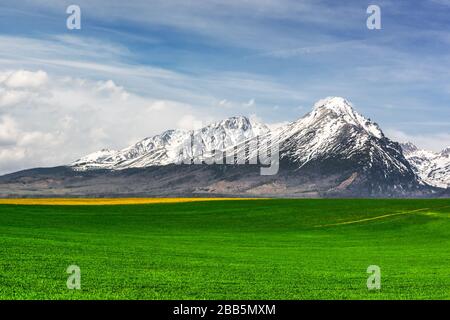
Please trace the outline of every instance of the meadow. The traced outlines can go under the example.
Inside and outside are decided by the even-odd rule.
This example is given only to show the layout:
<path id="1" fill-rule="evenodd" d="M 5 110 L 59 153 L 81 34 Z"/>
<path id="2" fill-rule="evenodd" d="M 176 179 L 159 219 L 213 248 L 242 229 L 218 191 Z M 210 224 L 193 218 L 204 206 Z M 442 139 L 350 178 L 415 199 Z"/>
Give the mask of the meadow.
<path id="1" fill-rule="evenodd" d="M 219 200 L 211 201 L 92 205 L 92 203 L 66 205 L 42 203 L 0 204 L 0 299 L 450 299 L 450 199 L 421 200 L 343 199 L 261 199 L 257 200 Z M 81 268 L 81 290 L 68 290 L 66 284 L 68 275 L 65 270 L 71 264 Z M 381 290 L 368 290 L 366 282 L 369 275 L 366 271 L 371 264 L 381 267 Z"/>

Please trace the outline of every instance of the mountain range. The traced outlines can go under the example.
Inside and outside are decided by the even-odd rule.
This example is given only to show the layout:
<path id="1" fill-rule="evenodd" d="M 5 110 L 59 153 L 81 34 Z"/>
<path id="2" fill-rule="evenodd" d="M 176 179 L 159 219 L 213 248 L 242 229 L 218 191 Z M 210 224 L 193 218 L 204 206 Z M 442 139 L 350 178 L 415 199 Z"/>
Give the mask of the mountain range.
<path id="1" fill-rule="evenodd" d="M 420 150 L 411 143 L 400 144 L 387 138 L 377 124 L 356 112 L 350 102 L 341 97 L 330 97 L 317 102 L 308 114 L 295 121 L 271 130 L 267 125 L 250 120 L 246 117 L 233 117 L 209 125 L 198 130 L 168 130 L 159 135 L 146 138 L 122 150 L 104 149 L 81 158 L 68 165 L 52 168 L 40 168 L 27 170 L 0 177 L 0 195 L 4 197 L 15 196 L 222 196 L 333 197 L 428 197 L 447 196 L 450 182 L 450 148 L 438 153 Z M 271 174 L 262 174 L 262 168 L 277 166 Z M 273 161 L 276 154 L 276 163 L 259 161 L 269 156 Z"/>
<path id="2" fill-rule="evenodd" d="M 436 152 L 420 149 L 410 142 L 408 142 L 401 144 L 405 156 L 412 166 L 413 169 L 423 182 L 433 186 L 444 188 L 450 188 L 450 146 L 440 152 Z"/>

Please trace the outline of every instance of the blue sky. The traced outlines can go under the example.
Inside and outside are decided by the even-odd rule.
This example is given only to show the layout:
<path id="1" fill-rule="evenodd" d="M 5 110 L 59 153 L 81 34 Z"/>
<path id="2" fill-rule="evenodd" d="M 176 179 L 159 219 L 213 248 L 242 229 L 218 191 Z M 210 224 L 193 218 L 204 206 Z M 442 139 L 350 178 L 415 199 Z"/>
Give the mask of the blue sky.
<path id="1" fill-rule="evenodd" d="M 360 113 L 376 121 L 389 136 L 398 140 L 411 140 L 422 147 L 437 150 L 450 144 L 450 0 L 383 1 L 253 0 L 204 1 L 78 0 L 73 1 L 3 0 L 0 6 L 0 70 L 6 79 L 19 70 L 30 72 L 26 77 L 38 77 L 44 84 L 32 88 L 4 86 L 0 93 L 0 149 L 1 172 L 36 164 L 51 165 L 70 160 L 102 147 L 120 148 L 133 141 L 172 127 L 188 128 L 190 124 L 202 124 L 229 116 L 241 114 L 272 124 L 295 120 L 308 112 L 315 101 L 328 96 L 343 96 L 352 102 Z M 82 14 L 82 30 L 67 30 L 65 9 L 71 4 L 79 4 Z M 382 30 L 368 30 L 366 26 L 367 8 L 371 3 L 381 7 Z M 22 141 L 18 137 L 28 135 L 56 141 L 51 149 L 46 145 L 44 153 L 37 151 L 32 140 Z M 57 155 L 61 144 L 68 147 L 64 157 Z M 39 77 L 38 71 L 44 72 L 46 77 Z"/>

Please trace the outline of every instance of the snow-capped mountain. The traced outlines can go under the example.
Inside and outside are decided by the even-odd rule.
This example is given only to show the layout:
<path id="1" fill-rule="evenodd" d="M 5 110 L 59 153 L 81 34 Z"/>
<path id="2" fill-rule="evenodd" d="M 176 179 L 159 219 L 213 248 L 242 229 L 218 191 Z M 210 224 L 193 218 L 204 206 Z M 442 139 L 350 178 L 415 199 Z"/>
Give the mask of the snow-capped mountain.
<path id="1" fill-rule="evenodd" d="M 401 197 L 446 196 L 443 191 L 423 181 L 448 181 L 449 169 L 448 160 L 450 149 L 437 154 L 422 154 L 412 145 L 402 148 L 399 144 L 388 139 L 376 123 L 356 112 L 350 102 L 341 97 L 330 97 L 317 102 L 309 113 L 297 120 L 273 130 L 267 126 L 244 117 L 233 117 L 193 131 L 169 130 L 159 135 L 146 138 L 129 147 L 118 151 L 104 149 L 84 157 L 67 166 L 43 169 L 32 169 L 0 177 L 0 194 L 23 195 L 131 196 L 168 196 L 219 195 L 301 197 Z M 270 175 L 262 174 L 261 155 L 276 153 L 278 160 L 276 174 Z M 224 162 L 208 161 L 216 157 L 216 151 Z M 244 154 L 244 161 L 238 158 Z M 254 159 L 260 159 L 256 165 Z"/>
<path id="2" fill-rule="evenodd" d="M 313 111 L 298 120 L 271 132 L 266 125 L 251 121 L 245 117 L 234 117 L 210 125 L 194 131 L 169 130 L 159 135 L 147 138 L 131 146 L 119 151 L 104 149 L 84 157 L 71 164 L 74 169 L 79 170 L 104 169 L 121 169 L 164 165 L 180 162 L 182 156 L 187 154 L 195 158 L 195 154 L 207 154 L 215 150 L 223 151 L 236 147 L 243 147 L 245 142 L 258 137 L 263 141 L 270 138 L 272 143 L 277 143 L 281 152 L 280 157 L 296 163 L 301 167 L 316 159 L 335 158 L 340 156 L 348 160 L 360 152 L 367 152 L 368 159 L 363 165 L 372 166 L 376 160 L 380 161 L 386 174 L 392 170 L 399 170 L 406 173 L 410 169 L 406 161 L 402 160 L 400 149 L 384 136 L 378 125 L 365 118 L 354 110 L 351 104 L 343 98 L 337 97 L 332 97 L 318 101 L 314 106 Z M 201 150 L 185 150 L 190 141 L 199 141 Z M 259 148 L 269 148 L 266 143 L 261 143 Z M 266 150 L 258 150 L 259 154 Z"/>
<path id="3" fill-rule="evenodd" d="M 315 104 L 312 111 L 298 120 L 271 131 L 266 125 L 251 121 L 245 117 L 234 117 L 210 125 L 195 131 L 170 130 L 156 136 L 147 138 L 129 147 L 119 151 L 101 150 L 80 159 L 71 164 L 72 168 L 78 171 L 98 169 L 118 170 L 177 164 L 187 157 L 199 163 L 215 150 L 222 151 L 236 150 L 244 155 L 249 141 L 258 140 L 257 149 L 253 151 L 260 155 L 274 149 L 279 150 L 279 157 L 284 166 L 304 172 L 318 170 L 323 174 L 327 173 L 347 175 L 349 185 L 356 181 L 366 181 L 367 187 L 382 190 L 381 184 L 402 190 L 416 183 L 418 178 L 403 155 L 399 145 L 385 137 L 378 125 L 356 112 L 350 102 L 341 97 L 331 97 L 319 101 Z M 193 141 L 199 142 L 195 147 L 191 147 Z M 247 161 L 255 155 L 247 155 Z"/>
<path id="4" fill-rule="evenodd" d="M 411 164 L 414 170 L 424 183 L 437 187 L 446 188 L 450 187 L 450 146 L 440 152 L 434 152 L 420 149 L 410 142 L 408 142 L 401 144 L 405 156 Z"/>
<path id="5" fill-rule="evenodd" d="M 288 125 L 280 130 L 280 136 L 283 141 L 281 150 L 282 158 L 286 158 L 303 166 L 317 159 L 340 159 L 350 163 L 350 159 L 358 159 L 358 164 L 368 170 L 372 167 L 378 165 L 386 177 L 391 172 L 398 172 L 411 175 L 411 168 L 402 156 L 400 146 L 386 138 L 377 124 L 357 113 L 348 101 L 339 97 L 333 97 L 318 101 L 311 112 L 304 117 Z"/>
<path id="6" fill-rule="evenodd" d="M 105 149 L 86 156 L 70 164 L 75 170 L 110 169 L 118 170 L 129 168 L 139 168 L 153 166 L 160 166 L 169 164 L 178 163 L 185 157 L 194 157 L 195 154 L 208 154 L 215 150 L 225 150 L 229 148 L 240 144 L 250 139 L 264 135 L 269 132 L 269 128 L 265 125 L 254 121 L 250 121 L 247 117 L 232 117 L 222 121 L 214 123 L 198 130 L 185 131 L 179 130 L 169 130 L 159 135 L 146 138 L 129 147 L 118 151 Z M 201 150 L 195 150 L 189 147 L 194 140 L 196 144 Z"/>

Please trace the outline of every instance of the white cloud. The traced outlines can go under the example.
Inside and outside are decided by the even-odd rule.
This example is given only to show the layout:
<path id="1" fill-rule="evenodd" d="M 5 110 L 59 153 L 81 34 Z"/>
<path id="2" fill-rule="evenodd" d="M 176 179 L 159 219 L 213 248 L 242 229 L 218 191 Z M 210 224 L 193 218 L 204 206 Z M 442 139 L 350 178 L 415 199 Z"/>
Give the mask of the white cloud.
<path id="1" fill-rule="evenodd" d="M 3 149 L 5 145 L 11 145 L 15 144 L 18 136 L 18 132 L 15 121 L 10 117 L 8 116 L 3 116 L 0 120 L 0 149 Z"/>
<path id="2" fill-rule="evenodd" d="M 286 125 L 290 123 L 289 121 L 283 121 L 285 122 L 270 123 L 266 125 L 268 126 L 270 130 L 274 130 Z"/>
<path id="3" fill-rule="evenodd" d="M 4 170 L 1 170 L 5 173 L 15 169 L 14 163 L 16 163 L 19 161 L 23 160 L 25 157 L 25 150 L 21 148 L 15 147 L 11 148 L 5 149 L 0 149 L 0 167 Z"/>
<path id="4" fill-rule="evenodd" d="M 48 77 L 47 73 L 41 70 L 36 71 L 20 70 L 16 70 L 14 71 L 0 72 L 0 107 L 8 107 L 18 105 L 26 102 L 32 99 L 34 100 L 38 99 L 43 87 L 48 83 Z"/>
<path id="5" fill-rule="evenodd" d="M 194 116 L 190 114 L 183 116 L 177 123 L 177 127 L 182 130 L 195 130 L 200 129 L 206 125 L 207 124 Z"/>
<path id="6" fill-rule="evenodd" d="M 28 93 L 24 91 L 16 90 L 12 90 L 5 88 L 0 87 L 0 107 L 4 107 L 13 106 L 25 101 L 29 98 L 29 93 Z"/>
<path id="7" fill-rule="evenodd" d="M 220 105 L 218 106 L 226 107 L 230 105 L 229 101 L 225 99 L 221 100 L 220 100 L 218 104 Z"/>
<path id="8" fill-rule="evenodd" d="M 438 152 L 445 148 L 450 146 L 450 133 L 446 132 L 427 134 L 409 134 L 403 131 L 395 129 L 387 129 L 383 132 L 391 139 L 398 142 L 411 142 L 420 148 L 427 150 Z"/>
<path id="9" fill-rule="evenodd" d="M 351 40 L 349 41 L 343 41 L 332 43 L 327 42 L 324 44 L 288 49 L 276 50 L 259 54 L 259 56 L 264 56 L 283 59 L 284 58 L 292 58 L 297 56 L 308 55 L 314 55 L 314 54 L 337 51 L 350 46 L 354 47 L 359 45 L 364 41 L 360 40 Z"/>
<path id="10" fill-rule="evenodd" d="M 290 123 L 289 121 L 282 121 L 284 122 L 266 123 L 265 123 L 270 130 L 274 130 L 286 125 Z M 249 117 L 249 119 L 253 122 L 264 123 L 262 119 L 255 114 L 251 114 Z"/>
<path id="11" fill-rule="evenodd" d="M 191 105 L 169 100 L 152 99 L 129 92 L 122 86 L 111 80 L 99 81 L 77 78 L 53 76 L 41 71 L 18 71 L 0 72 L 0 103 L 2 107 L 0 111 L 0 174 L 36 166 L 50 166 L 66 164 L 90 152 L 106 147 L 114 149 L 126 147 L 129 143 L 174 127 L 176 124 L 185 129 L 199 128 L 214 117 L 194 109 Z"/>
<path id="12" fill-rule="evenodd" d="M 106 81 L 101 81 L 97 82 L 97 86 L 96 86 L 95 90 L 101 94 L 113 95 L 114 96 L 118 97 L 123 100 L 125 100 L 129 97 L 129 93 L 121 86 L 117 86 L 112 80 L 108 80 Z"/>
<path id="13" fill-rule="evenodd" d="M 17 142 L 17 146 L 22 147 L 29 147 L 33 148 L 35 146 L 40 144 L 44 144 L 47 146 L 52 147 L 50 146 L 60 147 L 60 142 L 61 144 L 62 140 L 59 140 L 58 137 L 54 136 L 53 134 L 49 133 L 35 131 L 33 132 L 22 132 L 20 138 Z"/>
<path id="14" fill-rule="evenodd" d="M 119 44 L 86 37 L 68 36 L 53 36 L 40 39 L 12 36 L 0 35 L 0 41 L 11 45 L 0 47 L 0 69 L 13 69 L 19 66 L 28 70 L 37 70 L 42 69 L 49 75 L 59 75 L 62 80 L 68 75 L 72 75 L 68 80 L 82 79 L 103 82 L 104 90 L 108 89 L 120 91 L 121 86 L 127 88 L 126 93 L 132 92 L 151 97 L 157 100 L 168 100 L 188 103 L 204 109 L 219 106 L 219 101 L 225 99 L 222 107 L 240 109 L 243 102 L 250 96 L 257 101 L 265 101 L 259 104 L 260 109 L 276 103 L 286 103 L 293 100 L 304 103 L 306 97 L 299 90 L 292 88 L 274 80 L 271 76 L 245 72 L 238 72 L 205 70 L 199 73 L 198 70 L 188 70 L 181 72 L 136 62 L 134 54 Z M 227 110 L 215 110 L 216 115 L 220 113 L 224 116 Z M 35 99 L 35 97 L 22 97 L 21 101 L 25 99 Z M 14 104 L 7 99 L 8 106 Z M 92 87 L 99 87 L 96 83 Z"/>
<path id="15" fill-rule="evenodd" d="M 61 148 L 61 141 L 51 133 L 48 133 L 36 131 L 25 131 L 20 129 L 17 121 L 10 116 L 2 116 L 0 119 L 0 172 L 3 173 L 13 170 L 15 170 L 28 163 L 36 161 L 37 166 L 40 164 L 45 165 L 46 161 L 50 160 L 52 148 Z"/>
<path id="16" fill-rule="evenodd" d="M 38 88 L 46 84 L 48 80 L 48 76 L 47 73 L 41 70 L 35 72 L 24 70 L 19 70 L 12 72 L 7 76 L 3 82 L 4 85 L 9 88 Z"/>
<path id="17" fill-rule="evenodd" d="M 250 99 L 248 102 L 243 104 L 244 107 L 251 107 L 255 105 L 255 99 Z"/>

